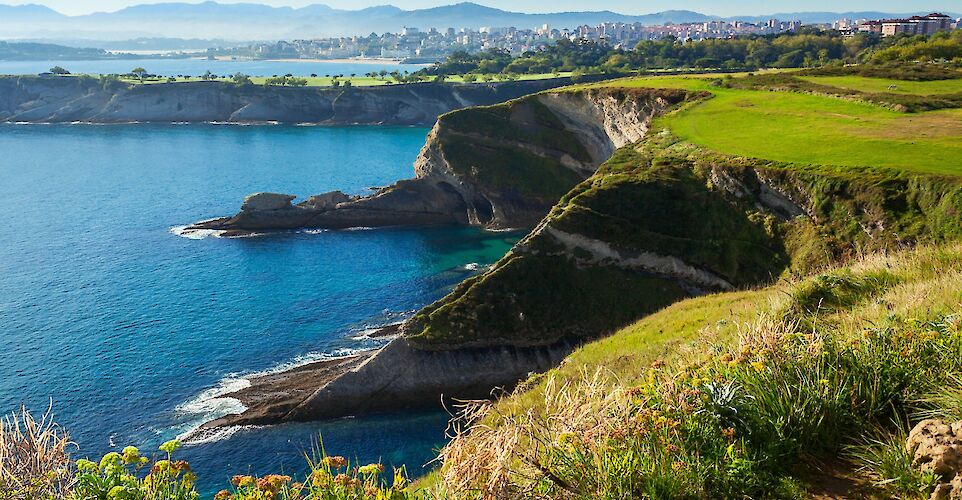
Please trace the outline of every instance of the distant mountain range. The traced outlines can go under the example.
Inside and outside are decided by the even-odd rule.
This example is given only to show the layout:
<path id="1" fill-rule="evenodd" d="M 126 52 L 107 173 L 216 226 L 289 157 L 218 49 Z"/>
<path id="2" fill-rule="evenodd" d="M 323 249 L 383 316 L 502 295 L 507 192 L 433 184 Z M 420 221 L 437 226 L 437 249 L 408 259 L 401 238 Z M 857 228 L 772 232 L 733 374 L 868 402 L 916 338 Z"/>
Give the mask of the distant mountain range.
<path id="1" fill-rule="evenodd" d="M 610 22 L 661 24 L 668 22 L 701 22 L 720 18 L 686 10 L 674 10 L 642 15 L 627 15 L 609 11 L 596 11 L 532 14 L 506 11 L 468 2 L 452 5 L 407 11 L 390 5 L 354 10 L 342 10 L 319 4 L 299 8 L 277 7 L 251 3 L 225 4 L 209 1 L 201 3 L 165 3 L 136 5 L 114 12 L 74 16 L 67 16 L 40 5 L 0 5 L 0 39 L 59 39 L 110 40 L 151 37 L 184 38 L 219 38 L 227 40 L 266 40 L 342 36 L 400 31 L 403 26 L 447 28 L 479 28 L 485 26 L 532 28 L 547 24 L 557 27 L 572 27 Z M 730 18 L 748 21 L 762 21 L 773 17 L 785 20 L 800 20 L 806 23 L 830 22 L 839 18 L 875 18 L 892 17 L 898 14 L 876 12 L 808 12 L 745 16 Z"/>

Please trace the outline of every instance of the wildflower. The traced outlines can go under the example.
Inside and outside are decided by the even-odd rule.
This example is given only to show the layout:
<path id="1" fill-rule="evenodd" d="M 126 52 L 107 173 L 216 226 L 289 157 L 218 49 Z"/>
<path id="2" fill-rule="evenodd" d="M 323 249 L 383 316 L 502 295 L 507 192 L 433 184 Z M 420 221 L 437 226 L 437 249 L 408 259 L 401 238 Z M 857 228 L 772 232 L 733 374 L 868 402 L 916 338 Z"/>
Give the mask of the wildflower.
<path id="1" fill-rule="evenodd" d="M 670 443 L 665 446 L 665 451 L 669 453 L 674 453 L 680 451 L 680 449 L 677 445 Z"/>
<path id="2" fill-rule="evenodd" d="M 123 463 L 123 459 L 119 453 L 112 452 L 107 454 L 101 459 L 100 464 L 100 469 L 104 469 L 111 466 L 118 466 Z"/>
<path id="3" fill-rule="evenodd" d="M 682 469 L 686 466 L 685 462 L 680 461 L 676 461 L 672 463 L 672 470 L 677 471 L 681 470 Z"/>
<path id="4" fill-rule="evenodd" d="M 229 500 L 231 497 L 231 493 L 227 490 L 221 490 L 214 496 L 214 500 Z"/>
<path id="5" fill-rule="evenodd" d="M 729 428 L 722 429 L 721 434 L 728 440 L 732 440 L 735 438 L 736 434 L 736 430 L 733 428 L 729 427 Z"/>
<path id="6" fill-rule="evenodd" d="M 322 486 L 327 484 L 331 478 L 329 471 L 326 469 L 320 469 L 320 468 L 312 471 L 310 478 L 311 481 L 314 486 Z"/>
<path id="7" fill-rule="evenodd" d="M 821 385 L 829 385 L 830 381 L 827 379 L 822 379 L 819 381 Z"/>
<path id="8" fill-rule="evenodd" d="M 559 444 L 563 446 L 565 445 L 572 444 L 577 441 L 577 434 L 573 432 L 566 432 L 559 435 L 558 440 Z"/>
<path id="9" fill-rule="evenodd" d="M 188 462 L 182 460 L 178 460 L 180 461 L 173 462 L 172 467 L 175 472 L 183 472 L 187 471 L 188 472 L 192 470 Z"/>
<path id="10" fill-rule="evenodd" d="M 764 361 L 760 360 L 751 363 L 751 367 L 757 371 L 757 372 L 761 372 L 765 370 L 766 365 Z"/>
<path id="11" fill-rule="evenodd" d="M 89 460 L 83 459 L 79 459 L 76 463 L 78 470 L 82 472 L 99 472 L 99 466 L 95 463 Z"/>
<path id="12" fill-rule="evenodd" d="M 111 500 L 118 500 L 133 499 L 137 497 L 137 491 L 132 488 L 127 487 L 119 485 L 115 486 L 108 491 L 107 498 Z"/>
<path id="13" fill-rule="evenodd" d="M 132 446 L 127 446 L 122 451 L 123 461 L 127 464 L 139 463 L 140 455 L 139 451 L 136 447 Z"/>
<path id="14" fill-rule="evenodd" d="M 181 447 L 181 442 L 175 439 L 166 442 L 162 444 L 159 448 L 159 450 L 165 452 L 169 454 L 173 452 Z"/>
<path id="15" fill-rule="evenodd" d="M 345 486 L 347 486 L 350 482 L 350 478 L 345 474 L 342 473 L 337 475 L 334 479 L 334 483 L 338 485 Z"/>
<path id="16" fill-rule="evenodd" d="M 289 483 L 293 479 L 289 476 L 286 476 L 273 474 L 264 477 L 263 480 L 268 484 L 271 491 L 278 491 L 283 486 Z"/>
<path id="17" fill-rule="evenodd" d="M 368 464 L 363 467 L 358 468 L 357 471 L 366 476 L 370 476 L 375 474 L 379 474 L 384 472 L 384 466 L 380 464 Z"/>
<path id="18" fill-rule="evenodd" d="M 168 460 L 158 460 L 153 466 L 151 470 L 151 474 L 156 474 L 165 473 L 169 471 L 171 467 L 171 462 Z"/>
<path id="19" fill-rule="evenodd" d="M 254 477 L 246 475 L 236 475 L 232 477 L 231 483 L 235 486 L 241 488 L 250 487 L 255 485 L 256 481 Z"/>
<path id="20" fill-rule="evenodd" d="M 322 464 L 328 467 L 336 469 L 346 467 L 347 461 L 344 457 L 340 456 L 327 456 L 322 459 Z"/>
<path id="21" fill-rule="evenodd" d="M 662 359 L 658 359 L 651 364 L 652 368 L 657 369 L 662 367 L 666 364 L 664 360 Z"/>

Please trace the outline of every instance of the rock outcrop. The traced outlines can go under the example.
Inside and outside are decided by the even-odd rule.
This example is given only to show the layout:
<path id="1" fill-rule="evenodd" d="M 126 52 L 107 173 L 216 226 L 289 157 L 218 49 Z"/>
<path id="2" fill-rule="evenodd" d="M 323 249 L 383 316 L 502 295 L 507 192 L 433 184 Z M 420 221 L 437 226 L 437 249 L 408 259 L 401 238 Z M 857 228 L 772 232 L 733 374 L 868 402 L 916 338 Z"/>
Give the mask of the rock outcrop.
<path id="1" fill-rule="evenodd" d="M 585 90 L 539 94 L 502 105 L 461 111 L 442 116 L 416 164 L 418 177 L 379 191 L 373 196 L 335 204 L 334 208 L 312 211 L 296 204 L 290 209 L 315 214 L 304 223 L 328 227 L 414 222 L 457 223 L 497 228 L 537 223 L 534 230 L 491 269 L 458 285 L 449 295 L 423 309 L 400 327 L 401 337 L 360 364 L 327 381 L 277 420 L 306 420 L 432 404 L 442 396 L 475 397 L 494 387 L 509 387 L 558 361 L 570 347 L 599 337 L 689 296 L 765 285 L 784 275 L 843 262 L 857 255 L 927 241 L 962 238 L 957 216 L 962 207 L 962 181 L 939 176 L 868 168 L 837 169 L 795 165 L 718 154 L 686 142 L 666 131 L 647 133 L 651 118 L 686 100 L 701 97 L 680 91 L 616 90 Z M 289 210 L 247 212 L 214 222 L 215 228 L 249 227 L 260 215 Z"/>
<path id="2" fill-rule="evenodd" d="M 931 496 L 931 500 L 962 499 L 962 421 L 950 424 L 940 419 L 928 419 L 919 423 L 911 430 L 906 443 L 906 450 L 913 458 L 913 465 L 923 472 L 936 474 L 941 479 Z"/>
<path id="3" fill-rule="evenodd" d="M 438 119 L 414 165 L 415 179 L 401 181 L 366 197 L 318 205 L 309 199 L 290 210 L 245 210 L 234 216 L 199 223 L 189 229 L 207 229 L 240 232 L 270 229 L 371 227 L 438 224 L 470 224 L 492 229 L 534 227 L 565 193 L 592 174 L 615 150 L 644 137 L 653 118 L 697 95 L 678 90 L 618 89 L 544 92 L 496 106 L 467 109 L 443 115 Z"/>
<path id="4" fill-rule="evenodd" d="M 425 83 L 372 87 L 322 88 L 314 87 L 240 86 L 223 82 L 182 82 L 167 84 L 132 85 L 116 81 L 101 81 L 92 77 L 0 76 L 0 122 L 63 123 L 77 122 L 96 123 L 158 122 L 303 123 L 330 125 L 365 124 L 432 125 L 440 114 L 470 106 L 489 105 L 569 84 L 571 80 L 567 78 L 545 80 L 470 84 L 449 84 Z"/>

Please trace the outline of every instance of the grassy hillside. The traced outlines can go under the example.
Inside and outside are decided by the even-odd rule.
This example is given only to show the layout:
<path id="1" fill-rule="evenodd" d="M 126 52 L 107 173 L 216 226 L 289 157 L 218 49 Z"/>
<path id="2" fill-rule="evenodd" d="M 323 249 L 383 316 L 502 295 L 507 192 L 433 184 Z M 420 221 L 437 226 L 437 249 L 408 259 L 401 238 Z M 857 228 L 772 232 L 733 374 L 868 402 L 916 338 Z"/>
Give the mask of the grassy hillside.
<path id="1" fill-rule="evenodd" d="M 812 165 L 890 167 L 904 170 L 957 175 L 962 173 L 962 164 L 952 160 L 962 155 L 962 109 L 962 79 L 927 81 L 909 81 L 851 76 L 810 76 L 795 78 L 785 74 L 771 74 L 754 77 L 741 76 L 731 79 L 687 77 L 645 78 L 614 82 L 609 85 L 639 87 L 669 87 L 710 91 L 716 97 L 655 124 L 669 129 L 680 138 L 721 153 Z M 910 113 L 890 109 L 901 105 L 914 105 L 917 99 L 933 104 L 946 99 L 949 109 Z M 771 92 L 773 88 L 789 88 L 795 92 Z M 889 102 L 891 107 L 878 106 Z"/>
<path id="2" fill-rule="evenodd" d="M 520 491 L 552 496 L 628 498 L 806 498 L 815 493 L 834 498 L 855 493 L 877 498 L 927 498 L 939 479 L 915 470 L 903 445 L 906 429 L 925 416 L 959 417 L 959 383 L 962 372 L 962 323 L 959 318 L 962 295 L 962 246 L 955 244 L 867 257 L 853 265 L 760 290 L 713 295 L 683 301 L 574 352 L 558 369 L 529 380 L 516 394 L 496 404 L 469 407 L 469 416 L 476 424 L 444 450 L 445 465 L 436 480 L 457 491 L 476 490 L 494 497 Z"/>
<path id="3" fill-rule="evenodd" d="M 714 98 L 691 104 L 655 123 L 660 132 L 620 151 L 592 177 L 564 197 L 539 228 L 488 274 L 460 286 L 449 298 L 422 312 L 423 343 L 472 335 L 501 342 L 553 340 L 573 330 L 615 333 L 584 345 L 550 373 L 531 378 L 506 400 L 466 406 L 464 432 L 443 451 L 444 467 L 432 480 L 453 491 L 475 491 L 488 497 L 513 496 L 644 498 L 790 498 L 823 497 L 926 498 L 953 478 L 917 466 L 905 448 L 905 433 L 924 417 L 962 418 L 962 219 L 962 131 L 957 78 L 922 78 L 928 71 L 907 70 L 897 85 L 853 70 L 801 77 L 783 74 L 628 79 L 601 85 L 709 90 Z M 620 270 L 623 279 L 591 284 L 568 298 L 550 292 L 535 300 L 513 294 L 518 280 L 500 280 L 500 272 L 522 275 L 550 262 L 553 274 L 545 287 L 570 284 L 555 277 Z M 658 288 L 632 289 L 623 284 L 674 283 L 691 294 L 692 275 L 677 272 L 682 263 L 724 279 L 733 290 L 682 300 L 634 322 L 617 322 L 656 299 L 674 300 Z M 647 253 L 678 257 L 673 271 L 625 266 L 626 258 Z M 551 319 L 550 328 L 537 331 L 512 319 L 533 313 Z M 592 254 L 601 242 L 617 251 L 607 261 Z M 508 296 L 510 305 L 492 299 Z"/>

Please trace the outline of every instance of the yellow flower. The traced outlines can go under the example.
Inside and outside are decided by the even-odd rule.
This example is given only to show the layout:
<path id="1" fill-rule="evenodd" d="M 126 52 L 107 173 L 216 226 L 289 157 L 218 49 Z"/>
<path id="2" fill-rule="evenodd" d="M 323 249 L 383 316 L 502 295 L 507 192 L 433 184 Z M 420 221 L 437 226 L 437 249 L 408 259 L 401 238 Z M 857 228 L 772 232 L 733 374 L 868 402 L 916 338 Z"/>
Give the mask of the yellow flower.
<path id="1" fill-rule="evenodd" d="M 380 473 L 384 471 L 384 466 L 380 464 L 372 464 L 374 463 L 360 467 L 358 470 L 359 473 L 366 475 L 375 475 Z"/>
<path id="2" fill-rule="evenodd" d="M 821 379 L 820 382 L 821 385 L 829 385 L 830 381 L 827 379 Z"/>
<path id="3" fill-rule="evenodd" d="M 322 464 L 328 467 L 333 468 L 341 468 L 347 466 L 347 461 L 344 457 L 340 456 L 327 456 L 322 459 Z"/>
<path id="4" fill-rule="evenodd" d="M 214 496 L 214 500 L 227 500 L 231 498 L 231 493 L 227 490 L 221 490 Z"/>
<path id="5" fill-rule="evenodd" d="M 757 372 L 761 372 L 765 370 L 766 365 L 764 361 L 760 360 L 751 363 L 751 367 L 757 371 Z"/>
<path id="6" fill-rule="evenodd" d="M 562 434 L 558 437 L 558 441 L 560 445 L 566 445 L 571 444 L 577 441 L 577 434 L 573 432 L 567 432 Z"/>
<path id="7" fill-rule="evenodd" d="M 117 466 L 123 463 L 123 459 L 119 453 L 112 452 L 107 454 L 101 459 L 100 464 L 101 470 L 110 466 Z"/>
<path id="8" fill-rule="evenodd" d="M 136 447 L 132 446 L 128 446 L 123 449 L 122 453 L 124 462 L 128 464 L 139 463 L 140 459 L 139 451 Z"/>
<path id="9" fill-rule="evenodd" d="M 234 475 L 231 481 L 232 484 L 240 488 L 249 487 L 256 485 L 256 481 L 254 477 L 246 475 Z"/>
<path id="10" fill-rule="evenodd" d="M 159 450 L 165 452 L 169 454 L 181 447 L 181 442 L 175 439 L 166 442 L 162 444 L 159 448 Z"/>
<path id="11" fill-rule="evenodd" d="M 76 463 L 78 470 L 82 472 L 99 472 L 99 466 L 95 463 L 89 460 L 83 459 L 79 459 Z"/>

